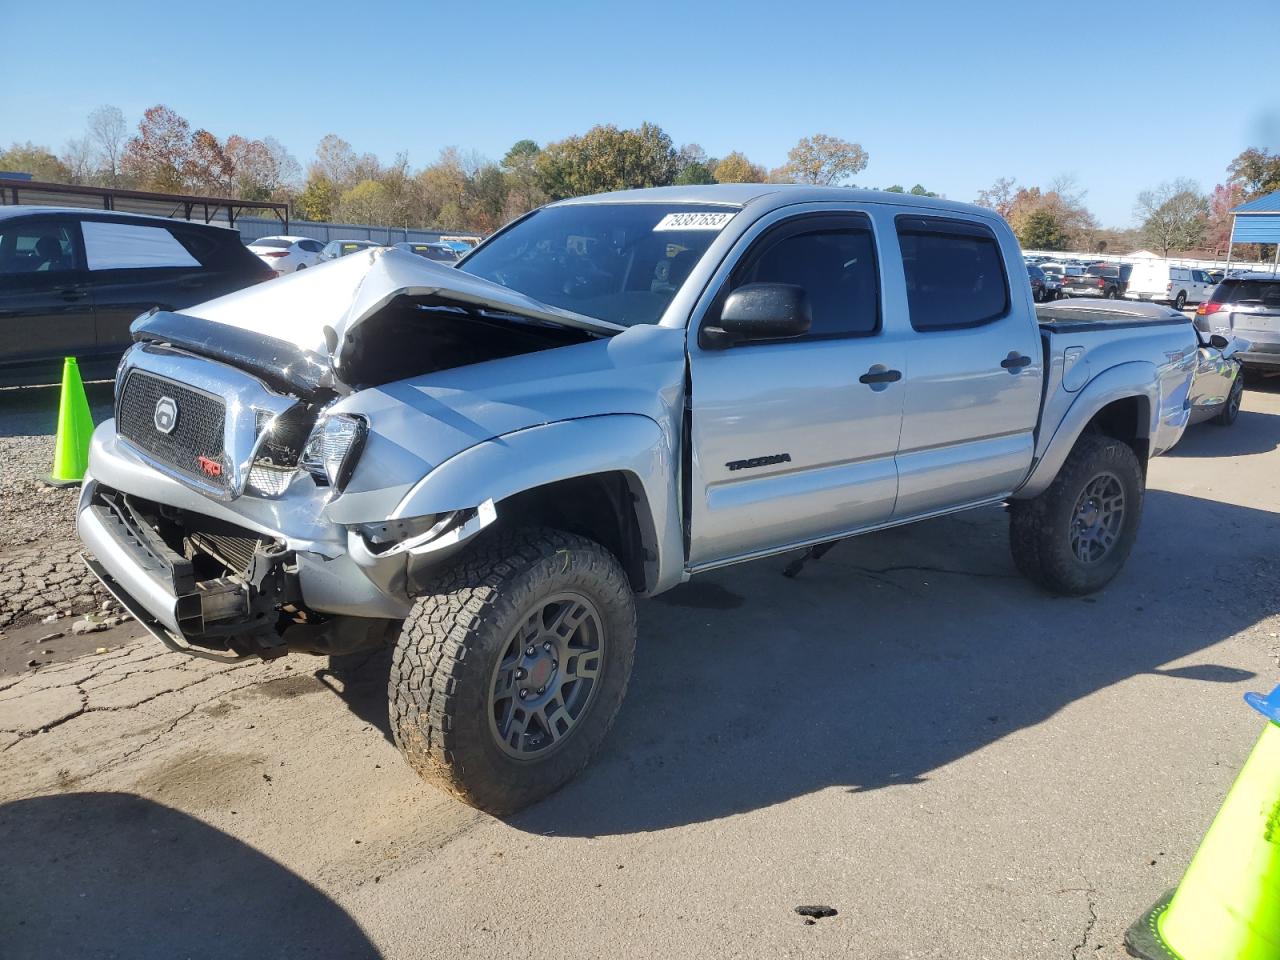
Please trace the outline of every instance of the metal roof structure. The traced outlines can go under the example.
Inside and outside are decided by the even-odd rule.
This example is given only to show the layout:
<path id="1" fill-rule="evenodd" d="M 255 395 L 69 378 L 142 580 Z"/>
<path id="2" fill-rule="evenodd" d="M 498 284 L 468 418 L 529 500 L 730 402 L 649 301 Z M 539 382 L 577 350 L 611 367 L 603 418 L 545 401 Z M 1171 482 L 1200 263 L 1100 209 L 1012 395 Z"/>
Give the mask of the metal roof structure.
<path id="1" fill-rule="evenodd" d="M 45 182 L 0 173 L 0 205 L 32 205 L 91 208 L 188 220 L 225 221 L 228 226 L 234 226 L 237 217 L 249 211 L 267 211 L 278 219 L 287 232 L 289 225 L 289 204 L 268 201 L 252 201 L 233 198 L 172 194 Z"/>
<path id="2" fill-rule="evenodd" d="M 1231 247 L 1239 243 L 1274 244 L 1276 249 L 1273 273 L 1280 269 L 1280 191 L 1260 196 L 1232 209 L 1232 229 L 1228 245 L 1227 267 L 1230 267 Z"/>

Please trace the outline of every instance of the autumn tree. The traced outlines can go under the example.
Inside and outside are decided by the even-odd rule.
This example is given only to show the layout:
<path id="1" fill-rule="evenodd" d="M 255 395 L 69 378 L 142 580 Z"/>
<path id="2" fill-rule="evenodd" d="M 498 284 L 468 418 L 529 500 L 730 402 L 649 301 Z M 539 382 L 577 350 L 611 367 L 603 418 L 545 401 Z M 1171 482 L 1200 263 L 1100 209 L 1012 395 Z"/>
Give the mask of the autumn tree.
<path id="1" fill-rule="evenodd" d="M 1216 253 L 1225 253 L 1228 247 L 1232 231 L 1233 221 L 1231 210 L 1244 202 L 1244 188 L 1238 183 L 1217 184 L 1210 195 L 1204 238 L 1204 243 Z"/>
<path id="2" fill-rule="evenodd" d="M 1280 154 L 1271 154 L 1268 149 L 1248 148 L 1240 153 L 1228 167 L 1228 183 L 1240 186 L 1243 191 L 1243 197 L 1245 202 L 1272 192 L 1280 191 Z"/>
<path id="3" fill-rule="evenodd" d="M 885 189 L 885 192 L 898 193 L 905 193 L 916 196 L 930 197 L 931 198 L 941 196 L 933 191 L 928 190 L 922 185 L 918 183 L 909 190 L 898 184 L 893 185 Z"/>
<path id="4" fill-rule="evenodd" d="M 836 185 L 844 182 L 866 168 L 870 156 L 860 145 L 824 134 L 816 134 L 802 139 L 788 152 L 788 162 L 776 172 L 779 179 L 790 182 L 825 185 Z"/>
<path id="5" fill-rule="evenodd" d="M 1193 181 L 1181 178 L 1140 193 L 1134 208 L 1135 215 L 1141 222 L 1142 237 L 1167 257 L 1171 251 L 1186 251 L 1199 246 L 1205 236 L 1210 205 Z"/>
<path id="6" fill-rule="evenodd" d="M 333 183 L 319 171 L 313 170 L 296 202 L 296 209 L 301 219 L 313 221 L 330 221 L 333 215 L 333 211 L 338 199 L 337 191 Z"/>
<path id="7" fill-rule="evenodd" d="M 134 177 L 143 189 L 165 192 L 178 192 L 184 187 L 185 173 L 191 162 L 191 131 L 188 121 L 167 106 L 157 105 L 146 110 L 139 124 L 138 132 L 126 142 L 121 160 L 121 168 L 126 174 Z"/>
<path id="8" fill-rule="evenodd" d="M 0 170 L 30 174 L 37 181 L 69 183 L 70 173 L 66 165 L 48 149 L 28 141 L 24 143 L 14 143 L 6 150 L 0 152 Z"/>
<path id="9" fill-rule="evenodd" d="M 994 210 L 1007 220 L 1012 211 L 1020 189 L 1014 177 L 1000 177 L 990 187 L 980 191 L 975 201 L 976 204 Z"/>
<path id="10" fill-rule="evenodd" d="M 550 198 L 555 199 L 607 191 L 667 185 L 673 183 L 678 167 L 678 159 L 670 137 L 657 126 L 646 122 L 638 128 L 625 130 L 612 125 L 597 125 L 581 136 L 573 136 L 547 145 L 536 157 L 536 166 L 540 185 Z"/>
<path id="11" fill-rule="evenodd" d="M 59 159 L 67 170 L 68 179 L 71 184 L 88 184 L 94 180 L 96 172 L 95 151 L 89 138 L 85 136 L 68 140 Z"/>
<path id="12" fill-rule="evenodd" d="M 708 163 L 708 168 L 717 183 L 760 183 L 765 181 L 768 172 L 761 166 L 753 163 L 740 151 L 733 151 L 717 161 Z"/>

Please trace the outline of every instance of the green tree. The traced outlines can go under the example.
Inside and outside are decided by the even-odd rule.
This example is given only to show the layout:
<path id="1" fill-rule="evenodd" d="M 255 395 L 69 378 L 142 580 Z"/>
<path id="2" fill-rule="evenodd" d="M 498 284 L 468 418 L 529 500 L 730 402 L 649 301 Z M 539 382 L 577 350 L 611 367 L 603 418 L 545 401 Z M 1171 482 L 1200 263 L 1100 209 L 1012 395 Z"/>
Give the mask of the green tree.
<path id="1" fill-rule="evenodd" d="M 684 166 L 677 175 L 674 182 L 680 185 L 691 185 L 710 184 L 718 182 L 704 162 L 692 161 Z"/>
<path id="2" fill-rule="evenodd" d="M 338 193 L 333 183 L 321 172 L 313 168 L 297 201 L 297 210 L 302 219 L 313 221 L 331 221 L 338 197 Z"/>
<path id="3" fill-rule="evenodd" d="M 802 139 L 788 152 L 788 162 L 774 174 L 780 179 L 791 182 L 825 185 L 840 184 L 865 169 L 869 160 L 869 154 L 858 144 L 824 134 L 817 134 Z"/>
<path id="4" fill-rule="evenodd" d="M 387 226 L 394 225 L 394 203 L 386 186 L 378 181 L 367 179 L 361 181 L 341 195 L 335 210 L 335 217 L 341 222 Z"/>
<path id="5" fill-rule="evenodd" d="M 753 163 L 740 151 L 733 151 L 721 159 L 708 166 L 717 183 L 760 183 L 765 181 L 767 174 L 763 167 Z"/>
<path id="6" fill-rule="evenodd" d="M 1051 210 L 1040 208 L 1031 212 L 1025 219 L 1017 231 L 1018 240 L 1024 248 L 1038 250 L 1064 250 L 1068 248 L 1069 236 Z"/>
<path id="7" fill-rule="evenodd" d="M 612 125 L 598 125 L 584 134 L 549 144 L 536 157 L 536 167 L 540 186 L 550 198 L 555 199 L 613 190 L 669 185 L 674 181 L 678 166 L 678 158 L 669 136 L 654 124 L 644 123 L 637 129 L 624 130 Z"/>
<path id="8" fill-rule="evenodd" d="M 15 142 L 6 150 L 0 152 L 0 171 L 28 173 L 36 180 L 48 182 L 67 183 L 71 181 L 71 172 L 66 165 L 48 149 L 30 142 L 20 143 Z"/>
<path id="9" fill-rule="evenodd" d="M 1186 251 L 1199 246 L 1207 235 L 1210 204 L 1193 181 L 1183 178 L 1161 184 L 1157 188 L 1140 192 L 1134 210 L 1135 216 L 1140 220 L 1143 239 L 1167 257 L 1171 251 Z"/>

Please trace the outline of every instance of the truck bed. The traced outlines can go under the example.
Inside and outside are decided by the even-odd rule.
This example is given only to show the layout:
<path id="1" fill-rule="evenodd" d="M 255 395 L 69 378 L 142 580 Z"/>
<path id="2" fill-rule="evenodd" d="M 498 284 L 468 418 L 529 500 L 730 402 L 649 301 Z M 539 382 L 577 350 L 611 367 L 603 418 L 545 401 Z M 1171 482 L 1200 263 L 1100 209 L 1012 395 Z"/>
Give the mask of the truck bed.
<path id="1" fill-rule="evenodd" d="M 1156 304 L 1116 300 L 1069 299 L 1053 303 L 1037 305 L 1036 312 L 1038 321 L 1042 330 L 1055 333 L 1081 332 L 1091 330 L 1113 330 L 1139 326 L 1191 324 L 1186 316 L 1173 308 Z"/>

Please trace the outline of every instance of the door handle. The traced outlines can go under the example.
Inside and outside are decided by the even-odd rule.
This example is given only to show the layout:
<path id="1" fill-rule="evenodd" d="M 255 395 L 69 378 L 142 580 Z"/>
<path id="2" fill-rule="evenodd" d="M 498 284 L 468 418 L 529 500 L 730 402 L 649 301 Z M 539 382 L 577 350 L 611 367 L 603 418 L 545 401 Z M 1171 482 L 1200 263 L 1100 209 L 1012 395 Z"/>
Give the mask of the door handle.
<path id="1" fill-rule="evenodd" d="M 78 288 L 57 288 L 54 292 L 64 300 L 69 302 L 82 299 L 86 296 L 86 292 L 82 289 Z"/>
<path id="2" fill-rule="evenodd" d="M 1007 357 L 999 364 L 1004 368 L 1013 372 L 1024 367 L 1029 365 L 1032 361 L 1029 356 L 1021 355 L 1015 351 L 1011 351 Z"/>
<path id="3" fill-rule="evenodd" d="M 867 372 L 860 376 L 859 381 L 864 384 L 885 384 L 899 381 L 903 375 L 900 371 L 888 369 L 878 364 L 870 368 Z"/>

